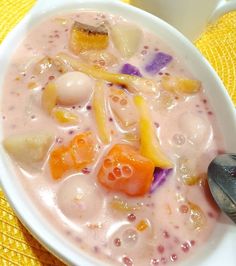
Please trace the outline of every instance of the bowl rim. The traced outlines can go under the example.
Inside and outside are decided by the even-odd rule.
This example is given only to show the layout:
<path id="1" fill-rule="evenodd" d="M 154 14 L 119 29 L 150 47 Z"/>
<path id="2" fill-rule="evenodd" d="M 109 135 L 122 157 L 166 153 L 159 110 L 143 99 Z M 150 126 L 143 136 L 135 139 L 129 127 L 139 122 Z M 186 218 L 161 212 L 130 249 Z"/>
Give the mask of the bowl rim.
<path id="1" fill-rule="evenodd" d="M 166 30 L 180 45 L 185 47 L 191 51 L 192 56 L 204 66 L 208 73 L 210 73 L 219 89 L 223 102 L 227 103 L 226 107 L 226 111 L 230 116 L 229 118 L 235 125 L 232 129 L 236 134 L 236 117 L 234 106 L 222 82 L 208 62 L 200 53 L 195 46 L 173 27 L 160 19 L 144 11 L 116 0 L 107 1 L 107 0 L 53 0 L 49 1 L 39 0 L 37 3 L 26 16 L 9 34 L 1 45 L 0 48 L 0 61 L 5 62 L 5 59 L 10 57 L 11 53 L 5 54 L 8 49 L 9 45 L 12 45 L 20 32 L 28 33 L 28 25 L 32 18 L 37 15 L 39 18 L 43 17 L 51 12 L 56 12 L 63 9 L 64 6 L 77 5 L 76 9 L 93 9 L 92 7 L 96 6 L 95 10 L 105 9 L 110 13 L 117 8 L 131 14 L 131 17 L 139 17 L 148 20 L 153 21 L 154 24 L 159 26 L 162 30 Z M 79 251 L 76 252 L 67 246 L 62 242 L 58 241 L 58 236 L 48 230 L 31 210 L 32 206 L 28 203 L 24 202 L 24 198 L 19 193 L 13 182 L 10 178 L 3 178 L 4 176 L 8 177 L 14 171 L 1 144 L 0 151 L 1 158 L 0 163 L 0 170 L 1 174 L 0 179 L 0 183 L 7 198 L 20 220 L 30 231 L 33 236 L 57 257 L 67 263 L 74 265 L 81 263 L 86 266 L 99 265 L 107 265 L 105 263 L 93 258 L 86 252 Z M 3 77 L 1 77 L 0 86 L 3 84 Z M 232 146 L 234 150 L 236 148 L 236 144 Z M 0 128 L 0 134 L 2 134 L 2 129 Z"/>

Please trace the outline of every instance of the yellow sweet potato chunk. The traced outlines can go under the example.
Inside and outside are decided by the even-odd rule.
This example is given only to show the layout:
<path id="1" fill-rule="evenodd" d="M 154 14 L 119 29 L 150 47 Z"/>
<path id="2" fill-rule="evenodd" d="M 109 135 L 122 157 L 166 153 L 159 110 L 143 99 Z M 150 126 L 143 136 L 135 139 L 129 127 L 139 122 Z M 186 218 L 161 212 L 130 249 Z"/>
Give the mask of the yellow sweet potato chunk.
<path id="1" fill-rule="evenodd" d="M 78 122 L 78 116 L 74 113 L 69 111 L 64 108 L 54 108 L 52 112 L 52 114 L 55 120 L 61 124 L 77 124 Z"/>
<path id="2" fill-rule="evenodd" d="M 43 110 L 45 110 L 48 114 L 52 114 L 51 113 L 53 109 L 56 105 L 57 97 L 57 92 L 55 84 L 51 82 L 52 83 L 48 83 L 44 90 L 42 94 L 41 102 Z"/>
<path id="3" fill-rule="evenodd" d="M 92 50 L 102 50 L 106 48 L 107 48 L 109 40 L 108 32 L 103 24 L 97 27 L 92 26 L 80 23 L 81 22 L 75 22 L 72 27 L 70 36 L 69 45 L 69 46 L 71 50 L 74 54 L 79 54 L 82 52 Z"/>
<path id="4" fill-rule="evenodd" d="M 162 88 L 170 92 L 176 93 L 193 94 L 194 94 L 200 91 L 201 85 L 201 83 L 197 80 L 188 79 L 184 78 L 168 76 L 163 76 L 162 80 L 161 81 Z"/>

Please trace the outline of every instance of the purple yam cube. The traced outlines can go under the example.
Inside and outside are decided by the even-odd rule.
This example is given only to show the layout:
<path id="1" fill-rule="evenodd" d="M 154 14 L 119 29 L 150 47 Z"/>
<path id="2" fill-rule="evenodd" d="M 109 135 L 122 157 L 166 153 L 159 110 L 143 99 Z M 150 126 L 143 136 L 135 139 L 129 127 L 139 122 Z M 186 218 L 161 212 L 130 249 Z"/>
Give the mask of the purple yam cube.
<path id="1" fill-rule="evenodd" d="M 152 184 L 150 189 L 150 193 L 151 193 L 155 192 L 157 188 L 164 184 L 168 176 L 172 171 L 174 169 L 164 169 L 157 167 L 156 166 L 153 176 L 154 176 Z"/>
<path id="2" fill-rule="evenodd" d="M 161 52 L 157 52 L 159 53 L 156 53 L 153 59 L 145 66 L 145 70 L 149 73 L 153 74 L 153 75 L 158 73 L 161 69 L 168 65 L 173 59 L 174 58 L 170 55 Z"/>
<path id="3" fill-rule="evenodd" d="M 142 77 L 142 75 L 140 71 L 137 67 L 132 65 L 128 63 L 123 65 L 121 71 L 119 71 L 123 74 L 127 74 L 129 75 Z"/>

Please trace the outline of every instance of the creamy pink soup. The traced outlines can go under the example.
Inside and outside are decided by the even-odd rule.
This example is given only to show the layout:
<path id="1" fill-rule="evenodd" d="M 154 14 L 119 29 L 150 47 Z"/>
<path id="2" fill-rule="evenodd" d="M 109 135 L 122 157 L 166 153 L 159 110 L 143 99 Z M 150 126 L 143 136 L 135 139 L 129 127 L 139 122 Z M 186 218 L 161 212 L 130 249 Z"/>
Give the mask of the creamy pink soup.
<path id="1" fill-rule="evenodd" d="M 183 64 L 183 60 L 173 53 L 166 43 L 146 29 L 140 28 L 121 17 L 90 11 L 59 15 L 47 19 L 33 28 L 16 50 L 5 78 L 2 114 L 5 138 L 25 134 L 50 132 L 52 139 L 42 159 L 38 162 L 25 164 L 9 151 L 15 165 L 17 175 L 30 199 L 43 217 L 47 218 L 57 231 L 79 249 L 85 250 L 93 256 L 115 265 L 153 265 L 176 264 L 197 253 L 200 246 L 206 245 L 218 219 L 219 213 L 211 197 L 207 186 L 206 173 L 209 163 L 224 147 L 216 122 L 216 118 L 201 86 L 198 91 L 190 93 L 169 91 L 164 88 L 162 81 L 176 77 L 188 80 L 201 81 L 201 77 L 197 77 Z M 115 144 L 127 144 L 140 153 L 140 114 L 132 98 L 138 94 L 145 100 L 153 131 L 161 150 L 173 165 L 164 171 L 165 177 L 154 187 L 154 179 L 143 195 L 129 195 L 114 188 L 108 188 L 100 182 L 98 176 L 105 157 Z M 85 99 L 75 96 L 75 103 L 63 104 L 63 97 L 68 95 L 62 95 L 62 103 L 58 101 L 55 107 L 73 116 L 77 122 L 66 122 L 45 111 L 42 104 L 42 96 L 49 83 L 64 87 L 58 78 L 65 74 L 54 66 L 53 57 L 62 52 L 87 65 L 99 64 L 100 69 L 114 73 L 120 73 L 123 66 L 128 63 L 137 68 L 142 77 L 156 83 L 158 89 L 151 93 L 138 88 L 134 91 L 120 84 L 105 81 L 106 117 L 105 126 L 110 135 L 110 142 L 104 143 L 101 139 L 94 109 L 93 95 L 96 88 L 95 82 L 100 78 L 85 74 L 81 77 L 83 89 L 78 84 L 78 90 L 85 90 L 80 96 Z M 95 158 L 80 169 L 71 168 L 58 179 L 54 179 L 49 162 L 52 152 L 63 147 L 67 147 L 76 135 L 88 131 L 92 132 L 96 150 Z M 94 53 L 89 58 L 81 54 L 73 52 L 69 44 L 72 28 L 75 21 L 95 26 L 103 25 L 108 32 L 108 46 L 102 50 L 112 55 L 112 63 L 103 58 L 99 61 Z M 120 23 L 138 29 L 139 41 L 131 56 L 125 57 L 114 42 L 111 28 Z M 165 54 L 168 59 L 155 74 L 146 67 L 159 54 Z M 41 60 L 45 58 L 50 58 L 50 66 Z M 77 75 L 79 70 L 67 68 L 65 72 L 76 71 Z M 126 99 L 120 101 L 119 90 Z M 123 173 L 118 172 L 117 177 L 122 178 Z M 99 56 L 102 51 L 94 49 Z M 37 66 L 43 67 L 37 72 Z M 152 160 L 148 158 L 150 166 Z"/>

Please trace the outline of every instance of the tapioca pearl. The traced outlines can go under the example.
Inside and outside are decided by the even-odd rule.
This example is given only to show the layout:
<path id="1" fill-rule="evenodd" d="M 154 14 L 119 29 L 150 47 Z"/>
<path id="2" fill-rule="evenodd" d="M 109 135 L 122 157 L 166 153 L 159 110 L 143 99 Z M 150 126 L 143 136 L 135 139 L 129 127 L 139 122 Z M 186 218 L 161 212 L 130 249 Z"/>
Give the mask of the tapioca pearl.
<path id="1" fill-rule="evenodd" d="M 61 137 L 56 137 L 56 143 L 59 144 L 63 143 L 64 139 Z"/>
<path id="2" fill-rule="evenodd" d="M 116 180 L 116 176 L 112 173 L 110 173 L 112 172 L 108 173 L 107 179 L 110 181 L 115 181 Z"/>
<path id="3" fill-rule="evenodd" d="M 150 265 L 152 266 L 156 266 L 160 264 L 160 260 L 155 258 L 153 258 L 152 260 L 151 258 Z"/>
<path id="4" fill-rule="evenodd" d="M 125 106 L 123 105 L 127 105 L 127 103 L 128 103 L 126 99 L 122 99 L 120 102 L 120 105 Z"/>
<path id="5" fill-rule="evenodd" d="M 131 167 L 128 165 L 123 165 L 121 170 L 122 172 L 122 176 L 126 177 L 130 177 L 133 173 L 133 171 L 132 167 Z"/>
<path id="6" fill-rule="evenodd" d="M 150 232 L 146 232 L 147 230 L 143 232 L 138 232 L 138 230 L 134 227 L 136 226 L 131 226 L 130 224 L 126 224 L 119 227 L 109 238 L 109 244 L 112 248 L 112 251 L 113 255 L 121 255 L 126 254 L 129 256 L 134 256 L 138 254 L 138 256 L 142 256 L 149 248 L 149 244 L 153 236 Z M 116 241 L 116 239 L 120 239 L 120 244 L 119 246 L 115 245 Z"/>
<path id="7" fill-rule="evenodd" d="M 84 168 L 80 171 L 84 174 L 89 174 L 90 172 L 90 170 L 86 167 Z"/>
<path id="8" fill-rule="evenodd" d="M 179 207 L 179 212 L 183 214 L 184 214 L 188 213 L 189 209 L 189 207 L 187 205 L 183 204 Z"/>
<path id="9" fill-rule="evenodd" d="M 96 254 L 100 253 L 100 248 L 98 246 L 94 246 L 93 249 L 93 250 Z"/>
<path id="10" fill-rule="evenodd" d="M 207 212 L 208 217 L 211 218 L 215 218 L 214 212 L 213 214 L 210 210 L 209 212 Z"/>
<path id="11" fill-rule="evenodd" d="M 127 216 L 128 221 L 133 222 L 136 220 L 136 215 L 132 213 Z"/>
<path id="12" fill-rule="evenodd" d="M 62 183 L 57 193 L 57 202 L 60 209 L 66 217 L 78 219 L 82 221 L 88 221 L 98 214 L 98 211 L 102 209 L 103 203 L 103 198 L 98 189 L 92 182 L 83 176 L 73 176 L 68 179 Z"/>
<path id="13" fill-rule="evenodd" d="M 142 50 L 141 53 L 142 55 L 146 55 L 147 54 L 147 50 Z"/>
<path id="14" fill-rule="evenodd" d="M 133 263 L 132 259 L 126 256 L 122 258 L 122 261 L 125 266 L 132 266 L 133 264 Z"/>
<path id="15" fill-rule="evenodd" d="M 167 239 L 167 238 L 171 238 L 170 237 L 169 233 L 165 230 L 165 232 L 164 230 L 162 234 L 163 236 L 163 237 Z"/>
<path id="16" fill-rule="evenodd" d="M 179 244 L 180 242 L 180 240 L 176 237 L 174 237 L 174 242 L 175 244 Z M 178 228 L 179 228 L 179 227 L 178 226 Z"/>
<path id="17" fill-rule="evenodd" d="M 70 135 L 72 135 L 76 132 L 73 130 L 69 130 L 68 133 Z"/>
<path id="18" fill-rule="evenodd" d="M 118 247 L 121 246 L 121 242 L 120 238 L 115 238 L 114 241 L 114 245 Z"/>
<path id="19" fill-rule="evenodd" d="M 117 102 L 121 99 L 117 96 L 113 96 L 112 98 L 113 102 Z"/>
<path id="20" fill-rule="evenodd" d="M 167 259 L 164 257 L 162 257 L 161 260 L 160 260 L 162 264 L 166 264 L 167 263 Z"/>
<path id="21" fill-rule="evenodd" d="M 159 245 L 157 248 L 158 253 L 163 254 L 165 251 L 165 249 L 163 245 Z"/>
<path id="22" fill-rule="evenodd" d="M 65 231 L 66 235 L 71 236 L 72 232 L 68 230 Z"/>
<path id="23" fill-rule="evenodd" d="M 115 229 L 112 233 L 107 236 L 109 238 L 109 242 L 114 246 L 116 247 L 116 251 L 118 246 L 119 247 L 119 249 L 124 246 L 123 243 L 122 234 L 127 230 L 133 228 L 128 224 L 124 224 L 120 225 L 116 225 Z M 118 240 L 120 244 L 118 245 L 117 244 L 117 240 Z"/>
<path id="24" fill-rule="evenodd" d="M 109 159 L 105 159 L 103 163 L 103 167 L 106 168 L 111 168 L 113 164 L 111 160 Z"/>
<path id="25" fill-rule="evenodd" d="M 115 167 L 113 170 L 113 174 L 116 175 L 114 176 L 118 178 L 121 177 L 122 173 L 121 174 L 121 169 L 119 167 Z"/>
<path id="26" fill-rule="evenodd" d="M 135 249 L 140 246 L 139 232 L 134 228 L 136 227 L 132 227 L 128 225 L 123 225 L 125 226 L 122 226 L 115 232 L 114 233 L 111 239 L 112 239 L 113 246 L 115 246 L 115 249 L 120 248 L 118 249 L 122 252 L 128 251 L 127 252 L 132 250 Z"/>
<path id="27" fill-rule="evenodd" d="M 90 77 L 83 73 L 74 71 L 75 72 L 69 72 L 64 74 L 55 80 L 56 87 L 57 91 L 58 101 L 60 104 L 67 105 L 83 104 L 87 103 L 92 93 L 93 88 L 94 86 L 94 82 Z"/>
<path id="28" fill-rule="evenodd" d="M 172 254 L 170 257 L 170 259 L 172 262 L 177 261 L 178 257 L 176 254 Z"/>
<path id="29" fill-rule="evenodd" d="M 175 145 L 180 146 L 185 144 L 185 136 L 182 134 L 177 134 L 179 133 L 175 134 L 174 134 L 172 138 L 172 143 Z"/>
<path id="30" fill-rule="evenodd" d="M 160 124 L 158 122 L 154 122 L 155 127 L 158 128 L 160 127 Z"/>
<path id="31" fill-rule="evenodd" d="M 190 246 L 188 242 L 184 242 L 181 246 L 181 250 L 185 253 L 187 253 L 189 251 L 190 247 Z"/>
<path id="32" fill-rule="evenodd" d="M 75 235 L 75 240 L 76 242 L 81 244 L 83 241 L 81 238 L 82 237 L 76 236 Z"/>
<path id="33" fill-rule="evenodd" d="M 138 241 L 139 236 L 137 235 L 139 234 L 136 229 L 128 228 L 130 229 L 125 230 L 122 235 L 122 243 L 124 243 L 124 244 L 129 246 L 131 245 L 135 245 Z"/>
<path id="34" fill-rule="evenodd" d="M 52 75 L 48 77 L 48 81 L 49 80 L 51 81 L 55 79 L 55 76 Z"/>
<path id="35" fill-rule="evenodd" d="M 208 120 L 203 118 L 201 115 L 196 114 L 189 112 L 182 114 L 179 119 L 179 126 L 183 133 L 192 143 L 196 144 L 200 144 L 208 139 L 211 134 L 211 127 Z"/>

